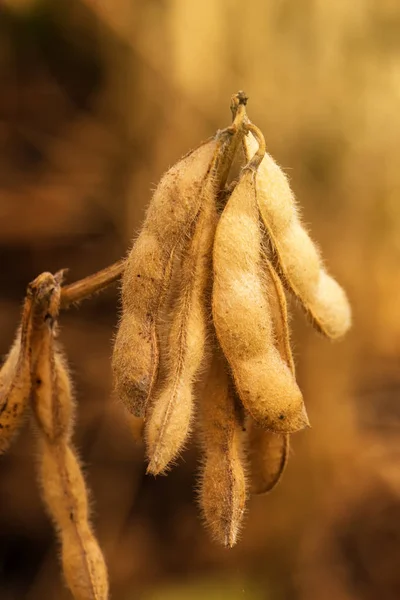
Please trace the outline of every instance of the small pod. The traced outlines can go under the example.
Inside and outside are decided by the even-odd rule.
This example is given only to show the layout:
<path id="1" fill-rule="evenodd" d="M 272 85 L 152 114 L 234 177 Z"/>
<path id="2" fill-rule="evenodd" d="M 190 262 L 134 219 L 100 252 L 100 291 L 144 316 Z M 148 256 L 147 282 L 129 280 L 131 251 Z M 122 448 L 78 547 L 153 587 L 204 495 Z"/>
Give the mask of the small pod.
<path id="1" fill-rule="evenodd" d="M 296 295 L 318 329 L 333 340 L 344 335 L 351 325 L 351 309 L 345 293 L 336 281 L 325 270 L 318 250 L 301 223 L 297 209 L 295 199 L 286 176 L 270 155 L 266 152 L 258 169 L 257 182 L 257 200 L 262 219 L 275 252 L 280 271 L 288 288 Z M 245 137 L 246 155 L 251 158 L 257 150 L 257 142 L 253 134 L 249 133 Z"/>
<path id="2" fill-rule="evenodd" d="M 199 501 L 206 523 L 215 539 L 227 547 L 232 547 L 236 543 L 243 519 L 247 496 L 247 490 L 243 446 L 241 418 L 238 409 L 235 405 L 235 395 L 234 386 L 228 373 L 228 366 L 221 352 L 216 347 L 205 388 L 200 401 L 200 427 L 199 432 L 203 450 L 203 462 L 201 467 L 200 480 Z"/>
<path id="3" fill-rule="evenodd" d="M 249 458 L 251 466 L 251 492 L 256 495 L 271 491 L 280 480 L 287 463 L 289 451 L 289 435 L 275 433 L 261 428 L 250 416 L 247 421 Z M 263 273 L 265 287 L 268 293 L 273 324 L 275 343 L 283 361 L 287 364 L 295 377 L 295 368 L 291 350 L 286 299 L 282 284 L 269 259 L 265 255 L 263 261 L 264 268 Z"/>
<path id="4" fill-rule="evenodd" d="M 180 288 L 175 308 L 172 313 L 172 323 L 168 338 L 165 374 L 160 390 L 155 389 L 155 397 L 150 403 L 146 421 L 146 442 L 149 461 L 148 472 L 155 475 L 163 471 L 180 451 L 188 435 L 193 411 L 193 384 L 204 357 L 205 349 L 207 320 L 205 302 L 207 286 L 211 272 L 211 259 L 212 245 L 217 219 L 215 203 L 218 181 L 213 167 L 201 193 L 201 207 L 192 239 L 188 240 L 182 258 L 182 264 L 180 272 Z"/>
<path id="5" fill-rule="evenodd" d="M 124 272 L 122 286 L 123 312 L 115 342 L 113 356 L 113 368 L 116 391 L 128 409 L 136 416 L 142 416 L 158 375 L 159 353 L 157 330 L 159 314 L 167 293 L 176 252 L 189 233 L 199 213 L 203 189 L 213 169 L 219 173 L 218 187 L 224 186 L 234 154 L 243 136 L 243 129 L 239 126 L 245 112 L 243 106 L 237 117 L 238 125 L 218 132 L 216 136 L 185 156 L 166 173 L 158 185 L 150 204 L 144 226 L 129 255 Z"/>
<path id="6" fill-rule="evenodd" d="M 244 168 L 239 181 L 228 201 L 217 226 L 213 254 L 214 280 L 212 302 L 212 313 L 218 340 L 231 368 L 238 393 L 246 409 L 262 427 L 278 433 L 289 433 L 304 428 L 308 422 L 301 393 L 290 369 L 275 346 L 270 303 L 262 279 L 262 238 L 257 207 L 256 188 L 257 167 L 262 157 L 261 150 L 248 166 Z"/>

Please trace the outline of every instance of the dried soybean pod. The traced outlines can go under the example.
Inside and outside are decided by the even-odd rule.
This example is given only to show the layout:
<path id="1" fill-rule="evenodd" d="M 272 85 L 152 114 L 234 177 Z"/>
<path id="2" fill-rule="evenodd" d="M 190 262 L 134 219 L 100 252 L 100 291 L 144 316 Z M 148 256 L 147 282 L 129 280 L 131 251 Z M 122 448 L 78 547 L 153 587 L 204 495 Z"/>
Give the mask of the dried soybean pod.
<path id="1" fill-rule="evenodd" d="M 206 523 L 215 539 L 226 546 L 231 547 L 235 545 L 243 519 L 247 495 L 245 467 L 243 456 L 241 419 L 235 406 L 235 395 L 233 383 L 228 373 L 228 366 L 221 352 L 216 347 L 205 388 L 200 401 L 200 434 L 204 456 L 201 468 L 200 480 L 199 501 Z"/>
<path id="2" fill-rule="evenodd" d="M 27 352 L 21 351 L 21 331 L 19 331 L 11 350 L 8 355 L 4 363 L 0 372 L 0 454 L 4 453 L 9 447 L 14 437 L 22 424 L 29 397 L 31 384 L 30 382 L 29 359 Z"/>
<path id="3" fill-rule="evenodd" d="M 219 158 L 220 186 L 224 186 L 234 153 L 241 140 L 237 134 L 241 129 L 240 124 L 243 120 L 244 106 L 238 108 L 236 124 L 219 132 L 213 138 L 185 156 L 164 175 L 157 188 L 151 201 L 143 228 L 129 255 L 124 272 L 122 286 L 123 312 L 115 342 L 113 356 L 113 368 L 115 384 L 118 395 L 130 411 L 137 416 L 143 416 L 145 408 L 158 374 L 159 353 L 157 334 L 157 322 L 170 280 L 175 252 L 188 234 L 199 212 L 201 201 L 201 190 L 215 162 L 215 155 Z"/>
<path id="4" fill-rule="evenodd" d="M 277 485 L 281 478 L 285 469 L 287 463 L 289 451 L 289 435 L 279 434 L 261 428 L 255 421 L 248 424 L 249 430 L 249 456 L 251 468 L 251 493 L 259 495 L 269 492 Z"/>
<path id="5" fill-rule="evenodd" d="M 21 426 L 27 409 L 31 388 L 31 363 L 32 357 L 31 353 L 32 339 L 39 334 L 46 325 L 46 319 L 52 316 L 52 294 L 59 284 L 51 273 L 42 273 L 28 286 L 27 295 L 24 302 L 21 324 L 12 348 L 3 365 L 0 372 L 0 454 L 8 449 L 15 435 Z"/>
<path id="6" fill-rule="evenodd" d="M 228 201 L 217 226 L 213 254 L 214 278 L 212 304 L 212 313 L 218 340 L 231 368 L 238 393 L 246 409 L 260 425 L 278 433 L 290 433 L 305 427 L 308 423 L 301 393 L 290 369 L 275 346 L 271 310 L 262 279 L 261 265 L 262 243 L 256 196 L 256 186 L 257 168 L 264 154 L 263 139 L 260 132 L 260 149 L 248 166 L 244 168 L 239 181 Z"/>
<path id="7" fill-rule="evenodd" d="M 77 458 L 69 444 L 65 442 L 54 444 L 46 440 L 44 435 L 40 441 L 40 459 L 39 471 L 42 487 L 42 494 L 49 512 L 55 524 L 62 546 L 62 561 L 64 574 L 67 584 L 76 600 L 106 600 L 108 596 L 108 584 L 107 571 L 103 556 L 90 526 L 88 518 L 88 504 L 86 487 Z"/>
<path id="8" fill-rule="evenodd" d="M 208 279 L 211 272 L 211 252 L 217 217 L 215 205 L 216 187 L 216 175 L 212 169 L 202 191 L 202 206 L 195 227 L 193 237 L 188 243 L 182 259 L 180 291 L 172 317 L 172 323 L 168 338 L 168 351 L 166 371 L 160 391 L 155 390 L 155 397 L 150 404 L 145 427 L 147 451 L 149 461 L 148 472 L 156 475 L 163 471 L 180 451 L 189 433 L 193 408 L 193 383 L 204 357 L 206 334 L 206 310 L 204 304 Z"/>
<path id="9" fill-rule="evenodd" d="M 263 276 L 266 287 L 268 291 L 269 300 L 273 317 L 273 325 L 276 344 L 282 358 L 285 361 L 295 378 L 295 367 L 290 342 L 290 337 L 287 304 L 286 298 L 282 283 L 267 254 L 264 252 L 262 263 L 263 267 Z"/>
<path id="10" fill-rule="evenodd" d="M 34 372 L 34 392 L 32 398 L 32 406 L 36 419 L 40 423 L 41 431 L 52 443 L 64 438 L 69 438 L 71 429 L 74 409 L 72 398 L 71 384 L 65 361 L 59 350 L 55 352 L 53 335 L 47 335 L 41 340 L 40 349 Z"/>
<path id="11" fill-rule="evenodd" d="M 275 433 L 261 428 L 250 416 L 247 423 L 248 435 L 248 447 L 251 466 L 251 492 L 256 495 L 271 491 L 278 483 L 283 473 L 288 460 L 289 446 L 289 435 Z M 282 284 L 269 259 L 265 256 L 263 261 L 265 286 L 268 291 L 273 324 L 275 343 L 282 357 L 295 377 L 295 369 L 290 344 L 288 320 L 286 300 Z"/>
<path id="12" fill-rule="evenodd" d="M 115 342 L 113 356 L 113 370 L 117 393 L 128 409 L 136 416 L 142 416 L 157 375 L 158 367 L 158 343 L 156 330 L 158 316 L 170 279 L 174 252 L 195 219 L 199 208 L 199 187 L 208 170 L 217 142 L 214 138 L 185 157 L 169 170 L 159 183 L 151 202 L 143 228 L 131 251 L 127 260 L 122 282 L 122 292 L 123 312 Z"/>
<path id="13" fill-rule="evenodd" d="M 180 289 L 175 308 L 172 312 L 172 323 L 168 338 L 168 348 L 164 380 L 159 391 L 155 389 L 155 397 L 150 404 L 146 420 L 146 442 L 149 461 L 148 472 L 156 475 L 164 470 L 180 451 L 189 432 L 193 407 L 193 382 L 204 358 L 206 334 L 206 309 L 204 305 L 207 286 L 212 264 L 211 253 L 217 219 L 216 202 L 217 195 L 226 178 L 226 152 L 230 153 L 229 146 L 243 137 L 244 129 L 238 126 L 234 139 L 230 131 L 221 132 L 221 143 L 216 150 L 208 173 L 204 180 L 199 194 L 201 206 L 193 227 L 194 233 L 189 238 L 182 250 L 182 263 L 180 271 Z"/>
<path id="14" fill-rule="evenodd" d="M 261 216 L 276 253 L 277 261 L 285 283 L 300 301 L 318 329 L 330 338 L 338 338 L 345 334 L 351 324 L 351 309 L 345 292 L 333 278 L 325 270 L 318 250 L 301 223 L 294 196 L 284 173 L 269 154 L 265 153 L 258 170 L 257 185 L 257 200 Z M 257 142 L 250 132 L 245 138 L 246 153 L 251 157 L 257 149 Z"/>
<path id="15" fill-rule="evenodd" d="M 39 433 L 39 478 L 41 482 L 43 498 L 57 529 L 62 546 L 62 563 L 67 584 L 76 600 L 106 600 L 108 596 L 108 583 L 106 566 L 100 549 L 91 529 L 88 519 L 87 492 L 78 461 L 70 445 L 73 405 L 70 382 L 64 358 L 55 346 L 54 335 L 56 323 L 52 320 L 47 322 L 47 327 L 33 340 L 32 351 L 35 358 L 32 374 L 33 387 L 32 392 L 32 402 L 34 414 Z"/>

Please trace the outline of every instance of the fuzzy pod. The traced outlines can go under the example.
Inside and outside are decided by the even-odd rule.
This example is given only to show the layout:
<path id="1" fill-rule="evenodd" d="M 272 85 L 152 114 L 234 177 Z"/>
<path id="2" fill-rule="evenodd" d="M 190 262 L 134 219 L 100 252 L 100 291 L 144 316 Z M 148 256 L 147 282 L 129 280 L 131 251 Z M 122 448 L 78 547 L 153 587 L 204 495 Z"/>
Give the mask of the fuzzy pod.
<path id="1" fill-rule="evenodd" d="M 212 302 L 212 313 L 218 340 L 231 368 L 238 393 L 246 409 L 261 426 L 277 433 L 290 433 L 305 427 L 308 423 L 302 396 L 292 372 L 281 356 L 275 344 L 271 308 L 263 281 L 262 268 L 262 233 L 260 228 L 256 195 L 257 159 L 242 172 L 239 182 L 228 200 L 217 227 L 213 252 L 214 280 Z"/>
<path id="2" fill-rule="evenodd" d="M 60 349 L 56 347 L 55 338 L 60 297 L 60 287 L 58 286 L 52 298 L 53 309 L 42 322 L 41 326 L 35 330 L 31 337 L 30 345 L 31 363 L 31 380 L 32 384 L 31 399 L 32 409 L 41 433 L 52 442 L 57 442 L 63 437 L 67 442 L 71 434 L 74 404 L 72 394 L 72 387 L 66 362 Z"/>
<path id="3" fill-rule="evenodd" d="M 85 523 L 75 530 L 64 531 L 61 535 L 62 543 L 62 560 L 64 576 L 68 586 L 76 600 L 106 600 L 108 597 L 108 591 L 109 587 L 108 582 L 107 570 L 102 552 L 96 539 L 91 529 L 87 523 Z M 85 555 L 85 561 L 81 560 L 83 552 Z"/>
<path id="4" fill-rule="evenodd" d="M 247 486 L 243 448 L 241 416 L 235 402 L 234 386 L 228 373 L 228 365 L 217 347 L 213 357 L 205 388 L 201 397 L 199 409 L 199 431 L 203 452 L 203 459 L 200 475 L 199 502 L 206 523 L 213 537 L 219 542 L 228 547 L 235 546 L 243 520 L 247 496 Z"/>
<path id="5" fill-rule="evenodd" d="M 10 446 L 13 439 L 22 425 L 28 403 L 31 387 L 29 359 L 25 349 L 21 350 L 20 331 L 0 371 L 0 454 L 6 452 Z"/>
<path id="6" fill-rule="evenodd" d="M 289 434 L 277 434 L 260 427 L 250 416 L 247 421 L 248 441 L 248 450 L 251 468 L 251 493 L 256 494 L 261 494 L 271 491 L 281 479 L 287 463 L 289 452 Z M 295 368 L 291 349 L 286 298 L 282 284 L 266 254 L 263 258 L 263 275 L 265 287 L 267 291 L 272 315 L 275 344 L 283 360 L 287 365 L 295 377 Z"/>
<path id="7" fill-rule="evenodd" d="M 47 508 L 59 531 L 67 530 L 71 527 L 76 528 L 77 524 L 84 523 L 88 520 L 88 501 L 85 483 L 77 457 L 70 446 L 62 441 L 55 445 L 49 442 L 42 437 L 39 441 L 39 477 L 42 488 L 42 493 Z"/>
<path id="8" fill-rule="evenodd" d="M 108 583 L 106 566 L 100 549 L 89 524 L 87 491 L 78 460 L 70 444 L 73 408 L 72 389 L 66 364 L 60 350 L 55 347 L 56 310 L 45 319 L 43 327 L 35 331 L 30 348 L 32 359 L 31 375 L 33 384 L 31 396 L 33 413 L 38 431 L 39 452 L 38 457 L 38 474 L 42 489 L 42 496 L 49 513 L 53 520 L 61 542 L 63 569 L 68 586 L 76 600 L 108 600 Z M 54 304 L 59 303 L 60 297 L 59 292 L 54 299 Z"/>
<path id="9" fill-rule="evenodd" d="M 223 188 L 235 153 L 244 133 L 239 121 L 244 118 L 242 113 L 237 125 L 218 132 L 215 137 L 204 143 L 177 162 L 161 179 L 151 201 L 143 228 L 128 257 L 122 281 L 122 315 L 115 341 L 112 361 L 115 385 L 118 396 L 135 416 L 143 416 L 157 378 L 159 363 L 159 347 L 157 331 L 160 312 L 166 297 L 176 254 L 192 227 L 199 213 L 203 189 L 213 171 L 217 189 Z"/>
<path id="10" fill-rule="evenodd" d="M 13 345 L 0 371 L 0 454 L 7 450 L 23 422 L 27 409 L 31 392 L 31 376 L 32 364 L 35 359 L 35 346 L 48 327 L 49 320 L 54 319 L 58 313 L 59 296 L 60 292 L 59 281 L 51 273 L 41 273 L 28 287 L 27 296 L 24 303 L 20 327 Z"/>
<path id="11" fill-rule="evenodd" d="M 183 252 L 178 296 L 172 314 L 172 324 L 169 332 L 164 380 L 150 404 L 145 427 L 147 451 L 149 461 L 148 472 L 156 475 L 164 470 L 179 453 L 183 446 L 189 433 L 193 410 L 193 384 L 204 359 L 207 328 L 207 319 L 205 303 L 207 287 L 211 271 L 211 253 L 217 218 L 215 199 L 217 190 L 216 175 L 212 169 L 202 191 L 201 207 L 192 238 L 188 240 Z"/>
<path id="12" fill-rule="evenodd" d="M 257 173 L 257 200 L 260 214 L 276 254 L 277 264 L 287 286 L 296 296 L 318 329 L 333 340 L 344 335 L 351 325 L 351 309 L 345 292 L 324 268 L 318 249 L 309 236 L 301 222 L 298 212 L 295 199 L 286 175 L 269 154 L 265 153 Z M 245 151 L 249 159 L 257 152 L 258 145 L 253 133 L 245 135 Z"/>
<path id="13" fill-rule="evenodd" d="M 68 440 L 71 434 L 74 406 L 71 383 L 65 361 L 59 350 L 55 350 L 54 345 L 53 333 L 50 329 L 43 337 L 39 355 L 37 359 L 33 373 L 32 407 L 39 427 L 44 435 L 52 442 L 56 442 L 62 438 Z"/>
<path id="14" fill-rule="evenodd" d="M 289 449 L 289 435 L 277 434 L 262 428 L 253 420 L 246 426 L 249 428 L 248 435 L 248 442 L 251 479 L 251 493 L 257 495 L 264 494 L 271 491 L 279 482 L 283 474 L 288 461 Z"/>
<path id="15" fill-rule="evenodd" d="M 42 438 L 40 442 L 40 454 L 39 473 L 42 486 L 42 494 L 48 510 L 55 524 L 62 546 L 62 561 L 65 578 L 68 586 L 76 600 L 108 600 L 108 583 L 107 570 L 101 550 L 89 524 L 87 493 L 83 476 L 76 456 L 71 447 L 63 441 L 53 444 Z"/>

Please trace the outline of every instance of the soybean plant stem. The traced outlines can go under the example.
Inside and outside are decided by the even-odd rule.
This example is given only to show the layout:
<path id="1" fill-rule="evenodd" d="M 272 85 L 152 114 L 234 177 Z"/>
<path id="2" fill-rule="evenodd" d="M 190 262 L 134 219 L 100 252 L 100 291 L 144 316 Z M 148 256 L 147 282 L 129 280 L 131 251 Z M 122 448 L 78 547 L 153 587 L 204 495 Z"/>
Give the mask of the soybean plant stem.
<path id="1" fill-rule="evenodd" d="M 72 304 L 80 301 L 104 289 L 116 281 L 122 275 L 124 268 L 125 260 L 122 259 L 117 262 L 109 266 L 104 269 L 86 277 L 83 279 L 71 284 L 62 287 L 61 294 L 61 308 L 66 309 Z"/>

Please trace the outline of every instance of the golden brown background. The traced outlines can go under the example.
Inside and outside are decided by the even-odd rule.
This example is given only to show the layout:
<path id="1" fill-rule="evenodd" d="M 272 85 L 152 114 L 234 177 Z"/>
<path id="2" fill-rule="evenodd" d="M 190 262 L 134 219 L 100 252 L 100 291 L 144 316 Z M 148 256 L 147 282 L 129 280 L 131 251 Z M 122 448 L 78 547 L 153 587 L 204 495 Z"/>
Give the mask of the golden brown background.
<path id="1" fill-rule="evenodd" d="M 78 405 L 75 441 L 84 462 L 93 500 L 94 523 L 109 566 L 113 600 L 227 599 L 266 600 L 394 600 L 400 598 L 400 7 L 396 0 L 248 0 L 146 0 L 3 0 L 0 7 L 0 352 L 5 355 L 13 339 L 26 284 L 42 271 L 70 267 L 69 282 L 103 267 L 122 256 L 137 233 L 152 192 L 162 173 L 190 148 L 230 122 L 229 103 L 231 94 L 243 88 L 249 96 L 249 116 L 263 129 L 269 150 L 288 173 L 314 237 L 318 241 L 331 271 L 346 288 L 354 308 L 354 327 L 343 343 L 332 343 L 315 334 L 294 305 L 292 327 L 299 381 L 307 403 L 312 429 L 293 436 L 291 459 L 283 481 L 271 495 L 252 499 L 240 544 L 230 551 L 215 546 L 204 531 L 196 505 L 195 480 L 198 457 L 194 442 L 168 477 L 146 478 L 142 446 L 136 442 L 111 389 L 110 356 L 119 307 L 116 288 L 62 315 L 62 334 L 76 382 Z M 69 598 L 60 578 L 55 539 L 35 482 L 35 440 L 27 424 L 9 454 L 0 458 L 0 600 Z"/>

